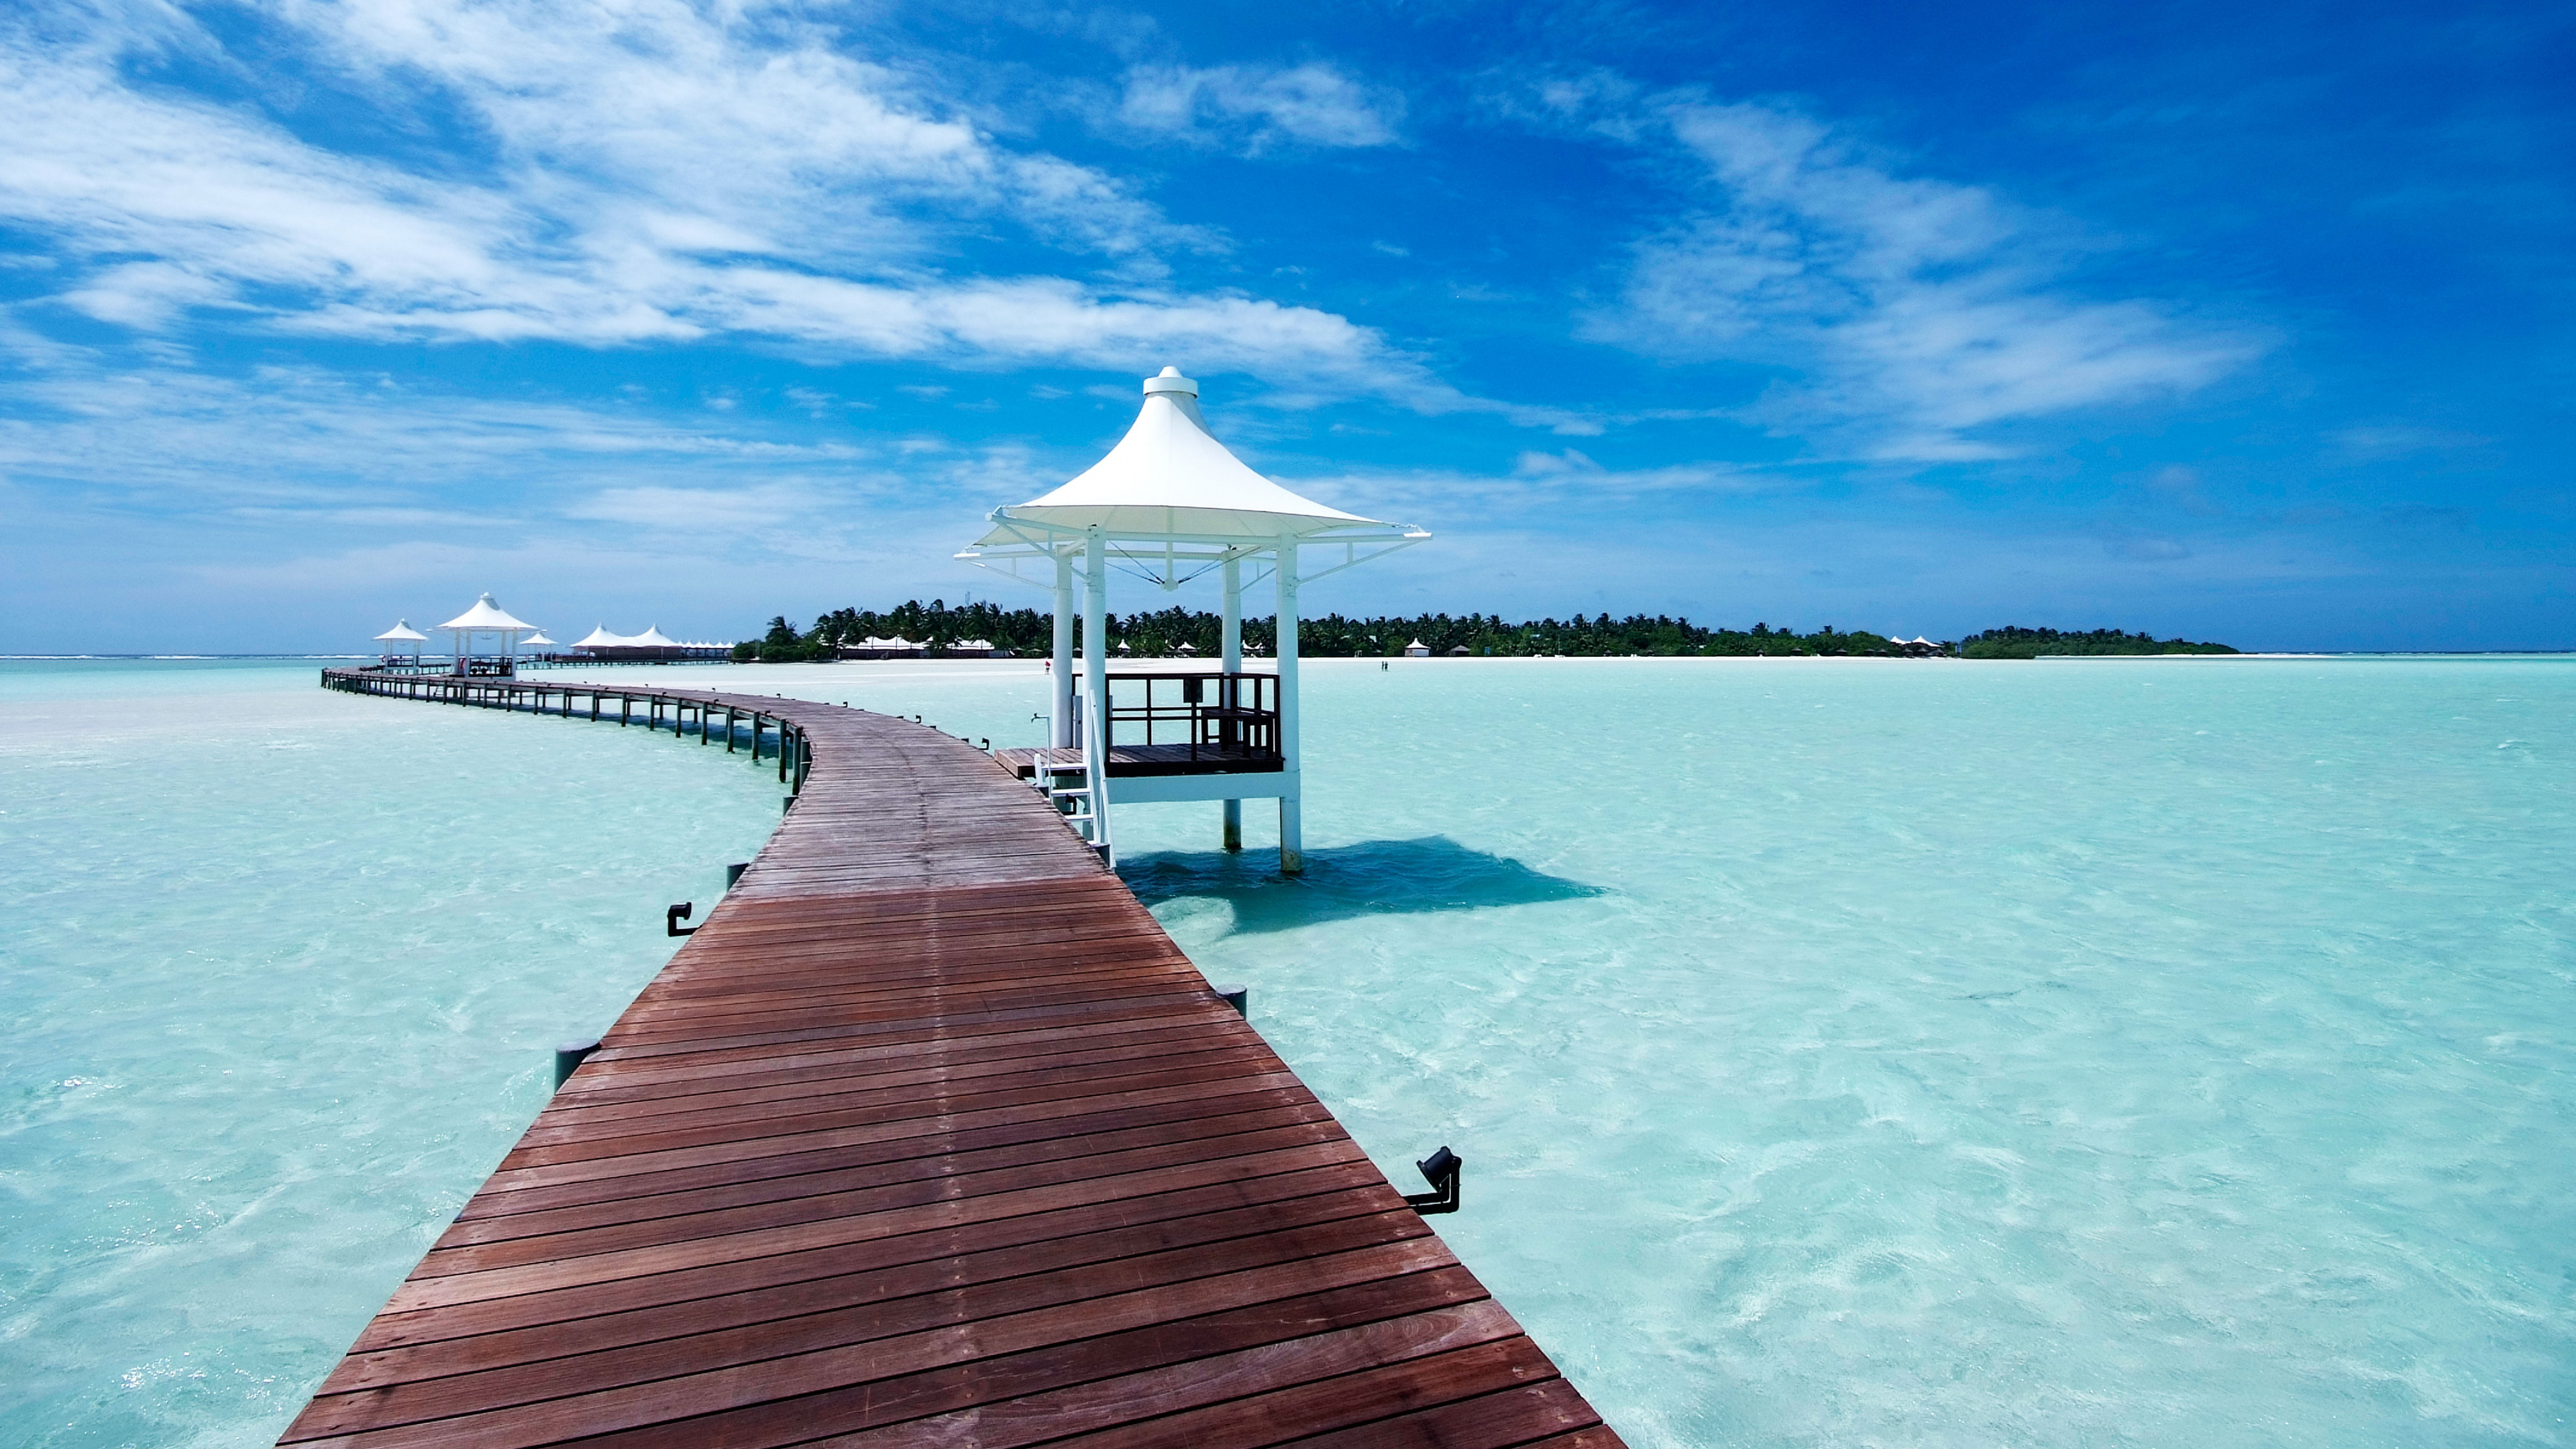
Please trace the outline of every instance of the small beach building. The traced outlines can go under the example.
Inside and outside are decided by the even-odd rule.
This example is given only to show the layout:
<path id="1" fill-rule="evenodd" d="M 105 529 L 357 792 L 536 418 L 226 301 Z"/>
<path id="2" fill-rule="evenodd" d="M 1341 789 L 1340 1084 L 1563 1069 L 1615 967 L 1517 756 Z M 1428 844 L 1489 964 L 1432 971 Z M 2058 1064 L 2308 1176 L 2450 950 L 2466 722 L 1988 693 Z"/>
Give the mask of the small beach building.
<path id="1" fill-rule="evenodd" d="M 899 635 L 888 638 L 870 635 L 854 644 L 840 646 L 839 657 L 875 661 L 897 659 L 917 659 L 926 657 L 927 644 L 908 640 Z"/>
<path id="2" fill-rule="evenodd" d="M 498 606 L 488 591 L 466 613 L 438 627 L 451 635 L 455 674 L 513 675 L 521 637 L 540 632 L 537 627 L 516 619 Z"/>
<path id="3" fill-rule="evenodd" d="M 674 640 L 654 626 L 635 636 L 617 635 L 599 626 L 571 647 L 592 659 L 609 662 L 645 663 L 727 659 L 731 656 L 732 645 Z"/>
<path id="4" fill-rule="evenodd" d="M 1093 843 L 1108 854 L 1110 802 L 1222 801 L 1223 847 L 1240 849 L 1243 799 L 1279 799 L 1281 870 L 1303 871 L 1297 640 L 1300 590 L 1316 580 L 1429 539 L 1426 531 L 1335 509 L 1305 498 L 1254 471 L 1214 438 L 1200 410 L 1198 383 L 1168 366 L 1143 382 L 1141 412 L 1119 443 L 1089 471 L 1026 503 L 996 508 L 975 545 L 957 556 L 1053 591 L 1052 717 L 1048 748 L 1002 752 L 1002 758 L 1044 786 L 1051 772 L 1077 769 L 1086 783 L 1065 788 Z M 1168 591 L 1212 573 L 1222 585 L 1219 670 L 1116 675 L 1127 701 L 1113 701 L 1105 625 L 1109 577 L 1116 570 Z M 1276 588 L 1276 670 L 1245 672 L 1240 623 L 1244 590 L 1266 579 Z M 1079 685 L 1073 668 L 1076 609 L 1085 646 Z"/>
<path id="5" fill-rule="evenodd" d="M 1426 658 L 1430 656 L 1432 650 L 1417 638 L 1409 643 L 1403 651 L 1405 657 L 1412 658 Z"/>

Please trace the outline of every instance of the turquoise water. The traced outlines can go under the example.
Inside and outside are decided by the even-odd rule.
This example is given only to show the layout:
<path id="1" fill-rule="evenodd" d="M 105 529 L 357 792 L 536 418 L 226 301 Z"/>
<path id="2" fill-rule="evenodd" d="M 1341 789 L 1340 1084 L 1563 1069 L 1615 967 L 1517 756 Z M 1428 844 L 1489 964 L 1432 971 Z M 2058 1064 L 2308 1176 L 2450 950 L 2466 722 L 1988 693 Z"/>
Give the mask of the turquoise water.
<path id="1" fill-rule="evenodd" d="M 1123 873 L 1211 976 L 1250 983 L 1254 1020 L 1394 1176 L 1444 1141 L 1467 1159 L 1466 1208 L 1440 1229 L 1635 1444 L 2566 1444 L 2576 1396 L 2576 962 L 2567 882 L 2576 840 L 2576 663 L 2552 660 L 2161 660 L 1994 665 L 1588 661 L 1309 664 L 1308 877 L 1216 852 L 1214 806 L 1122 807 Z M 662 736 L 322 694 L 301 667 L 105 666 L 0 674 L 0 830 L 12 920 L 0 989 L 7 1020 L 0 1437 L 44 1444 L 264 1443 L 536 1108 L 550 1041 L 604 1021 L 664 956 L 658 906 L 711 889 L 775 816 L 774 782 Z M 1044 685 L 1026 668 L 918 665 L 615 672 L 854 701 L 1002 743 L 1033 743 Z"/>

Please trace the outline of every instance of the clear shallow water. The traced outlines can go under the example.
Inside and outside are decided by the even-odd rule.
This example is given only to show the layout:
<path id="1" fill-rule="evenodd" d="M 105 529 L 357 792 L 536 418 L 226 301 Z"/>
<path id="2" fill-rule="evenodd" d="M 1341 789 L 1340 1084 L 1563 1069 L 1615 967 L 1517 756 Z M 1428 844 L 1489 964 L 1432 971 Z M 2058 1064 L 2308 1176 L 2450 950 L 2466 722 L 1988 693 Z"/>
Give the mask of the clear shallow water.
<path id="1" fill-rule="evenodd" d="M 0 665 L 0 1229 L 0 1444 L 63 1446 L 267 1444 L 543 1103 L 554 1042 L 597 1033 L 668 957 L 661 907 L 721 891 L 723 862 L 748 858 L 776 820 L 779 792 L 765 771 L 726 769 L 666 737 L 324 693 L 311 665 L 98 662 Z"/>
<path id="2" fill-rule="evenodd" d="M 1467 1157 L 1467 1208 L 1441 1231 L 1638 1444 L 2566 1444 L 2576 1396 L 2576 959 L 2565 883 L 2576 845 L 2576 665 L 2565 661 L 2235 660 L 1958 665 L 1605 661 L 1308 665 L 1310 875 L 1282 883 L 1262 852 L 1216 853 L 1214 806 L 1122 807 L 1123 872 L 1211 976 L 1250 982 L 1255 1020 L 1394 1176 L 1443 1141 Z M 307 668 L 233 690 L 238 737 L 178 735 L 192 784 L 99 797 L 113 750 L 29 727 L 25 678 L 3 675 L 12 942 L 0 991 L 10 1022 L 0 1428 L 51 1443 L 264 1442 L 536 1108 L 550 1040 L 606 1018 L 664 956 L 653 921 L 768 828 L 775 786 L 657 739 L 607 746 L 591 727 L 322 695 Z M 1034 743 L 1044 684 L 1024 667 L 906 666 L 614 672 L 858 702 L 1003 743 Z M 279 863 L 215 973 L 183 955 L 236 878 L 171 821 L 264 832 Z M 77 890 L 28 864 L 86 834 L 189 885 L 160 905 L 141 866 Z M 475 807 L 424 809 L 382 751 L 489 785 Z M 383 940 L 339 925 L 372 912 L 420 935 L 394 969 L 352 958 Z M 172 1023 L 203 1015 L 263 1042 L 219 1051 Z M 596 892 L 525 883 L 579 849 Z M 96 1057 L 153 1089 L 65 1086 Z M 253 746 L 296 718 L 312 761 Z M 486 933 L 516 933 L 518 972 L 491 970 Z M 445 873 L 474 849 L 528 851 L 480 872 Z M 203 1078 L 253 1061 L 266 1076 L 248 1093 Z M 390 863 L 306 889 L 319 863 Z M 63 803 L 21 822 L 29 780 Z M 468 901 L 483 931 L 439 934 Z"/>

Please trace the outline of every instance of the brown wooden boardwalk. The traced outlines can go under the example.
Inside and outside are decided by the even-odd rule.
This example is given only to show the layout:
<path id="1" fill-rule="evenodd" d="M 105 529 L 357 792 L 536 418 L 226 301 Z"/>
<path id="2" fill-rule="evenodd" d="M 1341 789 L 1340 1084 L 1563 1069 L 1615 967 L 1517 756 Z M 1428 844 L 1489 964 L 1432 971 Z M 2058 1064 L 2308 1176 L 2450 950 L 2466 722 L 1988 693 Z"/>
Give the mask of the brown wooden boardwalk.
<path id="1" fill-rule="evenodd" d="M 756 710 L 811 742 L 803 792 L 749 871 L 609 1032 L 315 1394 L 280 1443 L 385 1446 L 1153 1445 L 1508 1446 L 1605 1449 L 1620 1442 L 1245 1021 L 1219 1000 L 1151 917 L 1033 791 L 972 746 L 909 722 L 830 706 L 686 691 L 474 681 L 481 703 L 527 702 L 605 717 Z"/>

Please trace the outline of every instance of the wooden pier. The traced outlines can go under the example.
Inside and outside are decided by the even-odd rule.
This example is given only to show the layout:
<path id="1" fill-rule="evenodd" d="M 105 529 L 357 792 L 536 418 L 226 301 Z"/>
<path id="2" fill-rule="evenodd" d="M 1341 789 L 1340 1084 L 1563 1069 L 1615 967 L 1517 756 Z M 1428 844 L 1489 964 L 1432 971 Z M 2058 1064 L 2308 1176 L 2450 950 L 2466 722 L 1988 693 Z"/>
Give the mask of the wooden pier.
<path id="1" fill-rule="evenodd" d="M 716 693 L 331 671 L 330 688 L 639 724 L 739 750 L 748 730 L 793 792 L 785 819 L 736 886 L 605 1036 L 287 1429 L 280 1444 L 376 1446 L 1167 1445 L 1610 1449 L 1619 1439 L 1041 796 L 973 745 L 894 718 L 818 704 Z"/>

